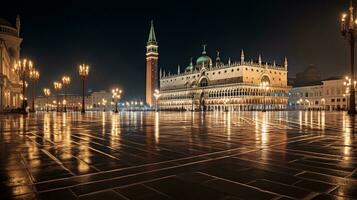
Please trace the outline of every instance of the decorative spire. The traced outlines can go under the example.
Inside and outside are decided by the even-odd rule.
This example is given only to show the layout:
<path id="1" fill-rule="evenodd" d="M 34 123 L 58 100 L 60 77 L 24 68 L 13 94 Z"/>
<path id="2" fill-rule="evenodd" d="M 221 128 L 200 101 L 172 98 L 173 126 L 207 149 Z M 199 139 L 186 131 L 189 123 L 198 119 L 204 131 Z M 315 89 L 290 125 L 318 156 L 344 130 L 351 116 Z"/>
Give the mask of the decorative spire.
<path id="1" fill-rule="evenodd" d="M 162 75 L 162 68 L 160 68 L 159 76 L 161 79 Z"/>
<path id="2" fill-rule="evenodd" d="M 273 67 L 276 67 L 276 63 L 274 59 L 273 63 Z"/>
<path id="3" fill-rule="evenodd" d="M 244 52 L 242 48 L 241 55 L 241 64 L 244 64 L 244 59 L 245 55 L 244 57 Z"/>
<path id="4" fill-rule="evenodd" d="M 219 50 L 215 51 L 217 52 L 216 63 L 216 67 L 217 67 L 221 64 L 220 61 L 221 63 L 220 56 L 220 51 Z"/>
<path id="5" fill-rule="evenodd" d="M 163 73 L 163 77 L 166 77 L 166 73 L 164 69 Z"/>
<path id="6" fill-rule="evenodd" d="M 177 74 L 180 75 L 180 65 L 178 64 Z"/>
<path id="7" fill-rule="evenodd" d="M 206 46 L 208 45 L 204 44 L 202 45 L 203 49 L 202 54 L 206 54 Z"/>
<path id="8" fill-rule="evenodd" d="M 16 27 L 18 35 L 19 37 L 20 33 L 21 24 L 20 21 L 20 17 L 21 16 L 17 15 L 16 20 Z"/>
<path id="9" fill-rule="evenodd" d="M 288 67 L 288 61 L 286 56 L 285 58 L 284 63 L 284 67 L 286 71 Z"/>
<path id="10" fill-rule="evenodd" d="M 191 57 L 190 60 L 190 67 L 192 73 L 193 70 L 193 57 Z"/>
<path id="11" fill-rule="evenodd" d="M 228 63 L 229 67 L 231 64 L 231 58 L 229 56 Z"/>
<path id="12" fill-rule="evenodd" d="M 156 40 L 155 32 L 154 29 L 153 20 L 151 20 L 151 25 L 149 34 L 148 43 L 152 43 L 156 44 L 157 41 Z"/>
<path id="13" fill-rule="evenodd" d="M 261 55 L 262 54 L 259 54 L 258 62 L 261 67 L 262 62 Z"/>

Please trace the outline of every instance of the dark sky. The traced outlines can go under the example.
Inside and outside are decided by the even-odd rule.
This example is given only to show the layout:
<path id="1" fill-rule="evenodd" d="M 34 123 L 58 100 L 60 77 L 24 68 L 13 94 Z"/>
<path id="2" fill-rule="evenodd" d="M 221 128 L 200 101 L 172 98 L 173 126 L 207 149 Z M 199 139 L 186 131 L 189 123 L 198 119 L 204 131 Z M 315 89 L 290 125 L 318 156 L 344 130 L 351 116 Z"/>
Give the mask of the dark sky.
<path id="1" fill-rule="evenodd" d="M 290 78 L 310 64 L 315 64 L 322 72 L 323 77 L 346 74 L 348 63 L 348 46 L 339 33 L 339 20 L 341 12 L 348 8 L 348 0 L 283 0 L 187 1 L 183 0 L 147 1 L 108 1 L 102 0 L 90 1 L 9 1 L 1 6 L 1 16 L 14 22 L 17 13 L 21 16 L 23 42 L 22 47 L 22 56 L 31 58 L 38 67 L 41 73 L 40 88 L 52 86 L 52 82 L 59 79 L 64 74 L 72 75 L 71 93 L 79 93 L 80 84 L 77 74 L 77 65 L 83 62 L 88 63 L 91 67 L 88 83 L 91 90 L 109 89 L 114 86 L 123 87 L 125 98 L 143 98 L 145 87 L 145 47 L 151 19 L 154 19 L 156 35 L 159 45 L 159 66 L 176 73 L 177 63 L 183 68 L 188 65 L 190 57 L 197 58 L 201 53 L 203 44 L 207 44 L 207 52 L 215 59 L 215 50 L 220 49 L 222 60 L 227 61 L 229 56 L 234 60 L 239 60 L 241 49 L 244 49 L 247 59 L 257 59 L 260 52 L 264 61 L 275 61 L 282 64 L 284 56 L 288 56 Z"/>

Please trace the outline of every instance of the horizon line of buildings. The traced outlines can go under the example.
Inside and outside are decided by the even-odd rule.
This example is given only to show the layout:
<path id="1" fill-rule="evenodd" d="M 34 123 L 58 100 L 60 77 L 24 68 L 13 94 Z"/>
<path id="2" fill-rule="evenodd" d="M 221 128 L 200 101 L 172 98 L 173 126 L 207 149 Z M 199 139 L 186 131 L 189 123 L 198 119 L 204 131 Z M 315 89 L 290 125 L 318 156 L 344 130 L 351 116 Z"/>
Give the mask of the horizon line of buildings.
<path id="1" fill-rule="evenodd" d="M 146 46 L 146 105 L 153 108 L 157 105 L 164 110 L 184 110 L 225 111 L 264 110 L 308 109 L 321 110 L 343 110 L 347 108 L 348 102 L 348 94 L 344 85 L 345 80 L 341 78 L 320 81 L 321 77 L 318 73 L 316 67 L 309 67 L 302 73 L 297 74 L 296 79 L 293 83 L 288 78 L 288 62 L 286 57 L 282 64 L 263 62 L 260 54 L 257 61 L 247 60 L 242 49 L 240 60 L 224 62 L 217 51 L 216 59 L 211 59 L 206 50 L 206 44 L 195 62 L 192 59 L 188 66 L 182 69 L 178 66 L 177 73 L 172 74 L 158 68 L 159 52 L 153 22 L 151 22 L 148 40 Z M 15 25 L 0 17 L 0 109 L 20 107 L 22 96 L 22 85 L 18 75 L 13 70 L 13 66 L 19 59 L 22 40 L 20 36 L 20 18 L 17 16 Z M 85 98 L 88 110 L 112 103 L 111 93 L 106 91 L 98 91 Z M 66 105 L 71 109 L 76 110 L 81 103 L 81 95 L 68 95 Z M 45 97 L 39 96 L 35 102 L 38 107 L 49 103 L 44 103 Z M 58 101 L 57 97 L 53 95 L 50 102 Z M 155 99 L 154 92 L 158 89 L 160 93 Z M 305 77 L 308 81 L 300 81 L 301 77 Z"/>
<path id="2" fill-rule="evenodd" d="M 159 56 L 158 45 L 155 34 L 153 22 L 151 23 L 146 49 L 146 103 L 151 106 L 157 106 L 164 110 L 235 111 L 260 110 L 312 109 L 315 110 L 345 110 L 347 107 L 347 94 L 344 90 L 343 79 L 337 79 L 321 81 L 320 75 L 318 75 L 318 70 L 313 66 L 308 67 L 303 73 L 298 73 L 294 83 L 295 87 L 290 86 L 288 78 L 288 62 L 286 56 L 282 65 L 277 65 L 275 61 L 273 63 L 263 62 L 260 54 L 257 61 L 246 61 L 243 49 L 239 61 L 231 61 L 230 58 L 226 64 L 222 61 L 218 51 L 215 61 L 207 54 L 206 45 L 203 45 L 203 49 L 201 55 L 197 58 L 196 62 L 191 61 L 187 67 L 182 70 L 179 65 L 175 74 L 167 73 L 163 69 L 158 70 L 158 60 Z M 156 94 L 157 100 L 153 94 L 157 88 L 161 94 Z"/>

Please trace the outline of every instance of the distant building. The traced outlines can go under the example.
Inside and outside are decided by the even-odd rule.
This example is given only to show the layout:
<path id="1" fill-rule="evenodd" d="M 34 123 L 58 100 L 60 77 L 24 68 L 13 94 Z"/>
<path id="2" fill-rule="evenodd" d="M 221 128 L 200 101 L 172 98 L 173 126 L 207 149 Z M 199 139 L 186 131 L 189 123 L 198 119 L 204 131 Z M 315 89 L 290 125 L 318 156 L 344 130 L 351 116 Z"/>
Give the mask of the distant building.
<path id="1" fill-rule="evenodd" d="M 20 46 L 22 42 L 22 38 L 20 36 L 20 20 L 19 15 L 16 19 L 16 24 L 14 25 L 5 19 L 0 18 L 0 77 L 0 110 L 4 108 L 16 108 L 20 107 L 21 101 L 22 85 L 17 74 L 13 71 L 13 67 L 15 63 L 19 60 L 20 56 Z"/>
<path id="2" fill-rule="evenodd" d="M 289 80 L 289 85 L 292 85 L 293 87 L 308 86 L 314 85 L 318 85 L 322 84 L 321 81 L 321 73 L 319 69 L 314 65 L 309 65 L 303 72 L 297 73 L 295 78 Z"/>
<path id="3" fill-rule="evenodd" d="M 105 91 L 106 90 L 102 90 L 97 92 L 92 92 L 91 97 L 92 100 L 91 105 L 92 105 L 94 110 L 110 110 L 112 107 L 111 103 L 112 101 L 112 96 L 111 92 Z"/>
<path id="4" fill-rule="evenodd" d="M 349 94 L 346 94 L 346 86 L 344 85 L 345 79 L 339 78 L 333 78 L 320 81 L 320 84 L 316 84 L 308 86 L 295 87 L 290 90 L 289 97 L 289 109 L 312 110 L 325 110 L 329 111 L 342 110 L 346 110 L 348 107 Z"/>
<path id="5" fill-rule="evenodd" d="M 155 90 L 159 88 L 158 85 L 158 45 L 156 39 L 153 23 L 154 22 L 151 22 L 151 26 L 147 43 L 146 50 L 146 104 L 149 106 L 153 106 L 153 102 L 155 101 L 153 94 Z"/>
<path id="6" fill-rule="evenodd" d="M 58 100 L 59 108 L 60 110 L 64 110 L 64 103 L 66 103 L 67 110 L 70 111 L 80 111 L 82 103 L 82 97 L 81 95 L 67 94 L 67 98 L 65 98 L 64 94 L 59 94 L 58 97 L 54 94 L 52 95 L 47 98 L 43 96 L 40 96 L 35 99 L 35 106 L 36 110 L 45 110 L 48 108 L 51 110 L 56 110 L 57 106 L 57 102 Z M 93 109 L 92 98 L 91 96 L 85 96 L 85 101 L 86 109 L 88 110 Z"/>
<path id="7" fill-rule="evenodd" d="M 289 88 L 287 84 L 288 63 L 286 57 L 283 65 L 277 65 L 274 60 L 274 63 L 263 62 L 261 56 L 259 55 L 258 61 L 247 61 L 242 49 L 240 61 L 233 62 L 229 59 L 227 63 L 222 61 L 218 51 L 215 61 L 210 58 L 206 51 L 206 47 L 204 44 L 202 54 L 198 57 L 195 64 L 192 59 L 190 63 L 183 71 L 178 66 L 177 73 L 173 74 L 160 71 L 160 89 L 159 108 L 165 110 L 228 110 L 232 111 L 253 110 L 263 110 L 265 103 L 268 110 L 281 110 L 286 109 L 288 101 L 288 92 Z M 261 87 L 261 82 L 269 82 L 267 90 Z"/>

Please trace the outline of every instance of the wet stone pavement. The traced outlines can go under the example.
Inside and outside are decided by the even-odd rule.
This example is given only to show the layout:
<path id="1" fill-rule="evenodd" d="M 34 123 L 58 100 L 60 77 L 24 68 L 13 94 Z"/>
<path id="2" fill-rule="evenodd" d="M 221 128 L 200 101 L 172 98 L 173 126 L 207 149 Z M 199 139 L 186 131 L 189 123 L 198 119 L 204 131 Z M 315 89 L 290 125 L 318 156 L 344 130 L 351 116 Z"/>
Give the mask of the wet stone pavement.
<path id="1" fill-rule="evenodd" d="M 153 199 L 264 199 L 357 199 L 357 129 L 355 125 L 357 117 L 353 118 L 341 112 L 287 112 L 193 113 L 189 112 L 177 113 L 164 112 L 158 113 L 125 112 L 117 114 L 88 112 L 84 115 L 77 113 L 38 113 L 27 116 L 15 115 L 2 115 L 0 126 L 0 199 L 61 199 L 102 200 Z"/>

